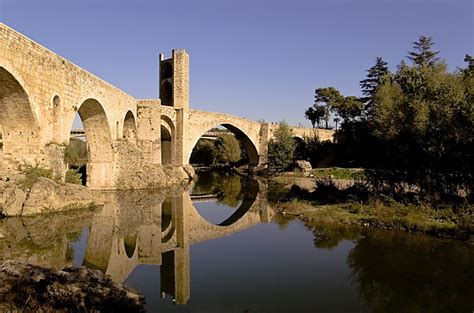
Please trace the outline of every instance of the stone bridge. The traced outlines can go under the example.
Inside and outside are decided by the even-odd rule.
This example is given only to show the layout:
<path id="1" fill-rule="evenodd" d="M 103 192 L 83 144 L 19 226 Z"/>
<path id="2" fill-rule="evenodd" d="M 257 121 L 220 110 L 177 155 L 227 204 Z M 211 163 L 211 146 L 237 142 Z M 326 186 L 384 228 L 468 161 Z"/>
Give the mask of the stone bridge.
<path id="1" fill-rule="evenodd" d="M 230 130 L 244 145 L 248 153 L 250 167 L 265 167 L 267 162 L 267 146 L 276 126 L 272 124 L 257 122 L 226 114 L 189 109 L 189 55 L 183 50 L 174 50 L 170 58 L 160 57 L 160 99 L 137 99 L 54 53 L 0 22 L 0 136 L 3 141 L 0 152 L 3 167 L 16 169 L 25 165 L 37 165 L 51 169 L 57 177 L 64 178 L 66 169 L 64 158 L 75 116 L 79 114 L 83 124 L 88 147 L 87 184 L 93 189 L 124 188 L 131 187 L 135 188 L 151 186 L 158 177 L 164 177 L 163 169 L 187 167 L 193 149 L 200 137 L 213 127 L 223 126 Z M 295 136 L 300 137 L 316 132 L 321 138 L 332 140 L 333 131 L 295 128 Z M 180 175 L 167 173 L 168 177 Z M 134 185 L 128 185 L 136 177 Z"/>

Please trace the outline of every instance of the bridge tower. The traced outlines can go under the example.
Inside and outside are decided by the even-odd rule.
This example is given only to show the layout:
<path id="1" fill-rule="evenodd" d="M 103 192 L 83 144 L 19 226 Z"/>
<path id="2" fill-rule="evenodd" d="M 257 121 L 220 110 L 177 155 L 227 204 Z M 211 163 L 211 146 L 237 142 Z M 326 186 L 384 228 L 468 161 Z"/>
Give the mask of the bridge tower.
<path id="1" fill-rule="evenodd" d="M 170 143 L 166 141 L 166 134 L 161 134 L 162 143 L 161 148 L 162 154 L 166 149 L 166 145 L 173 145 L 173 159 L 170 163 L 177 165 L 184 165 L 185 161 L 184 156 L 184 138 L 188 138 L 186 133 L 187 125 L 185 125 L 189 111 L 189 56 L 184 49 L 173 49 L 171 58 L 167 58 L 162 54 L 160 54 L 159 89 L 159 93 L 161 101 L 161 105 L 174 108 L 176 116 L 175 135 L 170 139 Z M 174 143 L 171 142 L 174 139 Z"/>

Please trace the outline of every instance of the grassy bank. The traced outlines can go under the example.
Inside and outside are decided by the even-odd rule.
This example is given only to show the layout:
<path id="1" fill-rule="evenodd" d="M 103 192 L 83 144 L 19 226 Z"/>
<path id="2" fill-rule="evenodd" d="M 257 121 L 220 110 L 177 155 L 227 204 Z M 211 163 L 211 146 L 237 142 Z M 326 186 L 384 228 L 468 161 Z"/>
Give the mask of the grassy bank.
<path id="1" fill-rule="evenodd" d="M 314 178 L 308 177 L 304 184 L 300 175 L 285 174 L 272 178 L 271 194 L 278 195 L 270 200 L 279 213 L 287 217 L 298 218 L 313 226 L 334 226 L 341 225 L 359 227 L 368 227 L 411 232 L 419 232 L 444 237 L 463 239 L 469 239 L 474 233 L 474 223 L 473 206 L 458 208 L 445 207 L 441 209 L 436 209 L 423 204 L 414 205 L 399 203 L 390 198 L 370 199 L 366 201 L 347 201 L 347 198 L 342 201 L 331 202 L 326 200 L 331 197 L 325 196 L 323 202 L 318 196 L 321 192 L 318 188 Z M 302 185 L 314 186 L 312 191 L 307 188 L 300 189 Z M 345 173 L 343 178 L 346 178 L 349 173 Z M 327 169 L 326 173 L 331 172 Z"/>

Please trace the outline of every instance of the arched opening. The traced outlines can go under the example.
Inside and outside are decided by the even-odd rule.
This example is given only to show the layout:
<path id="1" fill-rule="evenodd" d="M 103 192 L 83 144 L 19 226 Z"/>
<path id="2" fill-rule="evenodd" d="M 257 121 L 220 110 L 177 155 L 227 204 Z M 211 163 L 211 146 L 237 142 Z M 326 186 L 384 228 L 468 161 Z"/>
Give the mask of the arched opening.
<path id="1" fill-rule="evenodd" d="M 1 124 L 0 127 L 0 154 L 3 154 L 3 132 Z"/>
<path id="2" fill-rule="evenodd" d="M 171 106 L 173 105 L 173 91 L 172 84 L 168 81 L 162 82 L 160 95 L 161 97 L 161 103 L 162 105 Z"/>
<path id="3" fill-rule="evenodd" d="M 78 110 L 72 123 L 69 144 L 66 150 L 65 158 L 65 162 L 69 164 L 69 168 L 74 170 L 79 173 L 83 184 L 95 188 L 101 188 L 110 186 L 111 180 L 110 169 L 113 159 L 112 142 L 112 138 L 108 120 L 106 113 L 101 104 L 96 99 L 88 99 L 82 103 Z M 65 179 L 68 180 L 68 172 Z"/>
<path id="4" fill-rule="evenodd" d="M 22 162 L 30 163 L 34 162 L 40 149 L 38 137 L 38 128 L 35 116 L 29 101 L 29 98 L 25 90 L 16 78 L 4 68 L 0 66 L 0 123 L 2 131 L 2 135 L 3 165 L 10 165 L 18 164 Z"/>
<path id="5" fill-rule="evenodd" d="M 55 95 L 52 102 L 53 112 L 52 116 L 53 120 L 53 142 L 60 144 L 62 142 L 61 140 L 61 136 L 62 114 L 61 101 L 59 96 Z"/>
<path id="6" fill-rule="evenodd" d="M 161 163 L 164 165 L 171 164 L 172 162 L 172 135 L 168 129 L 164 126 L 162 124 L 161 129 Z"/>
<path id="7" fill-rule="evenodd" d="M 293 137 L 295 144 L 294 160 L 306 160 L 307 156 L 307 149 L 305 140 L 303 138 L 295 136 L 296 137 Z"/>
<path id="8" fill-rule="evenodd" d="M 161 116 L 161 163 L 164 165 L 173 164 L 175 159 L 175 132 L 173 123 L 169 117 L 165 116 Z"/>
<path id="9" fill-rule="evenodd" d="M 195 168 L 220 166 L 229 166 L 245 168 L 252 168 L 258 165 L 259 157 L 255 146 L 246 134 L 238 128 L 229 124 L 222 124 L 207 131 L 198 139 L 194 147 L 190 156 L 189 161 Z"/>
<path id="10" fill-rule="evenodd" d="M 132 143 L 136 143 L 136 124 L 134 116 L 132 112 L 128 111 L 125 116 L 125 117 L 123 125 L 123 137 L 127 142 Z"/>
<path id="11" fill-rule="evenodd" d="M 161 62 L 160 68 L 161 66 L 160 73 L 161 79 L 167 79 L 172 78 L 173 72 L 173 68 L 171 62 Z"/>

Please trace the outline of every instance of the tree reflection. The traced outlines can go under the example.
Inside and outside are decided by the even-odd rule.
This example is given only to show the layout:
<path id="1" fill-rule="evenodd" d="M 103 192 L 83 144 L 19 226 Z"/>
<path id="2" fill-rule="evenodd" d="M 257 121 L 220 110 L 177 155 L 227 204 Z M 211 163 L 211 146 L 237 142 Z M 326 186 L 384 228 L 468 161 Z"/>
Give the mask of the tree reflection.
<path id="1" fill-rule="evenodd" d="M 471 312 L 474 307 L 474 291 L 471 286 L 474 279 L 474 267 L 472 263 L 474 256 L 474 249 L 467 244 L 461 242 L 443 241 L 419 235 L 402 234 L 393 232 L 375 232 L 359 240 L 348 256 L 347 262 L 352 270 L 351 278 L 356 285 L 361 301 L 365 302 L 371 307 L 373 312 Z"/>
<path id="2" fill-rule="evenodd" d="M 253 197 L 258 191 L 258 185 L 255 181 L 248 177 L 240 176 L 231 173 L 227 173 L 212 171 L 204 172 L 199 173 L 197 181 L 192 191 L 192 195 L 206 195 L 215 194 L 218 198 L 217 202 L 224 205 L 235 208 L 239 207 L 241 203 L 244 199 Z"/>

